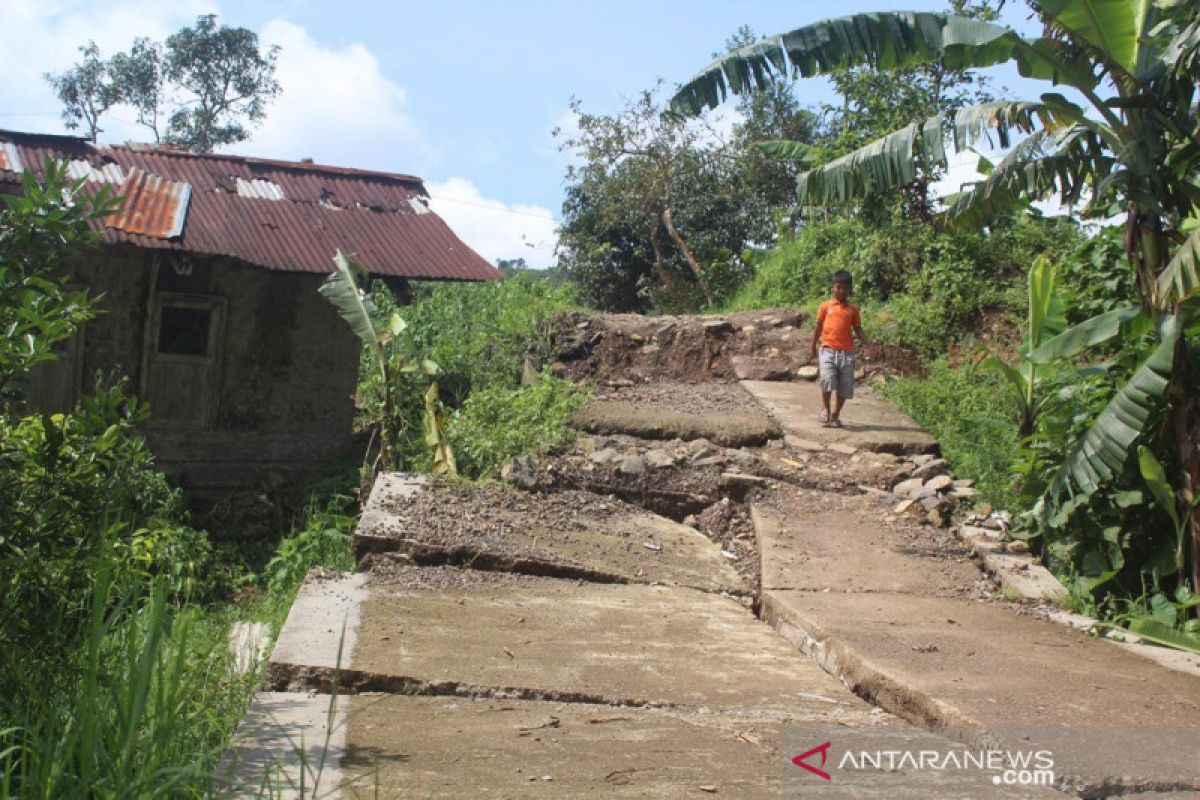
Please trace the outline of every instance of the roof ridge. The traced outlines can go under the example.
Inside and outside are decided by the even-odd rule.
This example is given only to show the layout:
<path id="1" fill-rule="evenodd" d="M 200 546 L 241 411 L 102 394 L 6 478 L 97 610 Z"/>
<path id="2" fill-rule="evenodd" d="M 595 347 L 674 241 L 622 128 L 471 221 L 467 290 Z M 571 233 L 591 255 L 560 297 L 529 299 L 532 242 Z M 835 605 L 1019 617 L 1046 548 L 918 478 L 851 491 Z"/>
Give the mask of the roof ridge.
<path id="1" fill-rule="evenodd" d="M 0 129 L 0 139 L 65 143 L 86 147 L 98 153 L 114 150 L 153 154 L 181 158 L 219 160 L 239 163 L 249 166 L 261 166 L 295 171 L 380 179 L 401 183 L 417 183 L 424 189 L 424 181 L 421 177 L 409 174 L 314 163 L 310 160 L 291 161 L 222 153 L 200 153 L 176 146 L 158 143 L 128 142 L 121 144 L 105 144 L 93 142 L 85 137 L 62 134 L 34 133 L 4 129 Z"/>

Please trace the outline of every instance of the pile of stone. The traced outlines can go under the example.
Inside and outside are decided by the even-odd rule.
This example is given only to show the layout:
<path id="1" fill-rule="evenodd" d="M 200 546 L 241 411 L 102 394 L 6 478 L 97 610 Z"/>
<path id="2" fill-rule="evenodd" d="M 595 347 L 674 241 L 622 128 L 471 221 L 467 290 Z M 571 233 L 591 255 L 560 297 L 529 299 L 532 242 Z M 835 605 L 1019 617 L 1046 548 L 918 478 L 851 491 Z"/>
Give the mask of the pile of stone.
<path id="1" fill-rule="evenodd" d="M 581 437 L 576 447 L 586 455 L 586 470 L 612 465 L 617 473 L 628 476 L 636 476 L 677 465 L 704 466 L 750 466 L 758 459 L 745 449 L 724 448 L 702 438 L 685 442 L 675 440 L 652 444 L 623 435 L 616 435 L 608 437 Z"/>
<path id="2" fill-rule="evenodd" d="M 961 500 L 973 497 L 979 494 L 969 479 L 956 480 L 949 470 L 947 460 L 931 455 L 917 455 L 910 459 L 912 471 L 903 470 L 896 476 L 900 478 L 890 489 L 896 500 L 891 511 L 895 514 L 921 517 L 930 524 L 941 527 L 948 526 L 953 510 Z"/>

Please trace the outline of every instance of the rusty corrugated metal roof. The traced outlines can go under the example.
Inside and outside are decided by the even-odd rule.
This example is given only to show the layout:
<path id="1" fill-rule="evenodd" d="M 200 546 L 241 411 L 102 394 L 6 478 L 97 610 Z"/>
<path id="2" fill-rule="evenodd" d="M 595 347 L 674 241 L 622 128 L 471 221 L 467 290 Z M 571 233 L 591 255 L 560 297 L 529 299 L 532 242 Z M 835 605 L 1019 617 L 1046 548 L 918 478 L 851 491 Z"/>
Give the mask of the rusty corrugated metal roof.
<path id="1" fill-rule="evenodd" d="M 121 198 L 119 211 L 103 219 L 105 226 L 130 234 L 139 234 L 153 238 L 170 239 L 180 236 L 183 232 L 191 191 L 190 184 L 168 180 L 135 167 L 130 170 L 115 194 Z"/>
<path id="2" fill-rule="evenodd" d="M 116 193 L 126 196 L 119 213 L 105 221 L 116 227 L 102 227 L 103 242 L 232 257 L 270 270 L 329 273 L 336 249 L 355 254 L 374 274 L 437 280 L 495 280 L 503 275 L 463 243 L 424 202 L 428 195 L 421 180 L 412 176 L 294 162 L 205 154 L 142 145 L 100 146 L 79 138 L 0 131 L 0 149 L 7 143 L 27 168 L 40 171 L 46 155 L 70 161 L 72 173 L 97 183 L 114 183 L 117 175 L 123 179 Z M 15 171 L 0 165 L 0 182 L 20 181 Z"/>

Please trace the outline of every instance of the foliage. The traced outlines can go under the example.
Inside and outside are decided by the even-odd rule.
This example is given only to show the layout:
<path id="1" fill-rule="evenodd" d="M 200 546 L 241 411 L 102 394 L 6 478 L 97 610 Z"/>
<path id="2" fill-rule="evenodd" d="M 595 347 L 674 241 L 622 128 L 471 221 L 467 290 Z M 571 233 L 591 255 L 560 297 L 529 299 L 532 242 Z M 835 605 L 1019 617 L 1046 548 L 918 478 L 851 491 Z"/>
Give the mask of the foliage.
<path id="1" fill-rule="evenodd" d="M 179 611 L 169 602 L 169 593 L 161 579 L 136 596 L 122 595 L 103 573 L 97 579 L 78 653 L 70 654 L 71 668 L 47 672 L 10 649 L 3 659 L 7 683 L 21 688 L 0 699 L 0 796 L 32 798 L 87 797 L 207 797 L 230 730 L 243 712 L 259 678 L 252 672 L 239 678 L 230 668 L 224 628 L 190 610 Z"/>
<path id="2" fill-rule="evenodd" d="M 1019 432 L 1022 438 L 1031 434 L 1040 398 L 1036 392 L 1038 385 L 1038 363 L 1030 357 L 1043 343 L 1062 333 L 1066 325 L 1065 313 L 1058 289 L 1058 275 L 1053 266 L 1043 255 L 1034 260 L 1028 276 L 1028 311 L 1025 326 L 1025 338 L 1017 353 L 1021 361 L 1015 367 L 994 356 L 989 358 L 984 365 L 998 370 L 1016 391 L 1020 416 Z"/>
<path id="3" fill-rule="evenodd" d="M 1018 421 L 1004 395 L 1002 380 L 995 372 L 969 362 L 956 368 L 943 356 L 927 364 L 924 375 L 900 379 L 884 387 L 885 395 L 898 404 L 939 441 L 942 451 L 957 475 L 971 477 L 984 498 L 999 508 L 1011 507 L 1015 499 L 1011 467 L 1019 442 Z"/>
<path id="4" fill-rule="evenodd" d="M 87 138 L 94 142 L 102 130 L 99 126 L 99 118 L 122 99 L 114 78 L 111 64 L 101 58 L 100 50 L 93 40 L 86 45 L 79 48 L 82 59 L 70 69 L 58 75 L 46 73 L 44 77 L 50 84 L 55 94 L 63 105 L 62 117 L 67 128 L 73 130 L 82 126 L 86 128 Z"/>
<path id="5" fill-rule="evenodd" d="M 440 373 L 440 367 L 429 359 L 407 359 L 396 341 L 408 326 L 397 312 L 385 316 L 358 282 L 367 278 L 367 271 L 361 264 L 347 257 L 339 250 L 334 257 L 336 268 L 318 290 L 335 307 L 364 345 L 367 358 L 376 372 L 379 402 L 374 414 L 374 421 L 379 427 L 379 456 L 370 473 L 403 469 L 403 455 L 397 446 L 408 425 L 408 418 L 402 413 L 400 397 L 413 382 L 410 376 L 420 371 L 431 377 Z M 446 447 L 439 425 L 434 425 L 431 446 L 440 452 Z M 436 414 L 436 382 L 430 384 L 434 393 L 433 398 L 426 401 L 426 415 Z M 448 460 L 443 456 L 441 463 L 443 472 L 454 474 L 452 455 Z"/>
<path id="6" fill-rule="evenodd" d="M 274 556 L 265 567 L 263 574 L 267 596 L 279 601 L 286 608 L 309 570 L 317 565 L 348 571 L 353 570 L 354 562 L 351 550 L 352 534 L 356 519 L 354 498 L 345 493 L 310 497 L 299 524 L 280 544 Z"/>
<path id="7" fill-rule="evenodd" d="M 491 387 L 472 393 L 460 409 L 454 412 L 449 422 L 449 436 L 459 457 L 463 474 L 472 477 L 486 477 L 514 457 L 547 451 L 575 434 L 565 421 L 586 399 L 586 395 L 575 388 L 571 382 L 543 373 L 535 384 L 515 388 Z"/>
<path id="8" fill-rule="evenodd" d="M 1061 288 L 1070 323 L 1075 324 L 1128 305 L 1129 298 L 1136 297 L 1135 277 L 1124 260 L 1123 231 L 1117 227 L 1110 227 L 1087 239 L 1070 255 L 1056 262 L 1061 275 Z"/>
<path id="9" fill-rule="evenodd" d="M 975 329 L 989 309 L 1007 314 L 1014 309 L 1013 287 L 1038 254 L 1058 258 L 1082 238 L 1073 223 L 1060 220 L 1022 219 L 1005 221 L 986 234 L 952 231 L 902 218 L 886 225 L 870 224 L 858 217 L 835 217 L 826 222 L 811 220 L 758 263 L 754 278 L 744 286 L 729 304 L 734 310 L 789 305 L 802 306 L 827 297 L 831 273 L 842 268 L 854 275 L 854 297 L 864 305 L 864 322 L 874 339 L 908 346 L 926 357 L 933 357 Z"/>
<path id="10" fill-rule="evenodd" d="M 7 405 L 0 414 L 0 591 L 8 617 L 0 629 L 0 648 L 28 647 L 30 661 L 59 658 L 62 649 L 78 637 L 96 573 L 107 573 L 121 594 L 152 573 L 169 573 L 174 593 L 195 592 L 208 554 L 205 537 L 183 526 L 179 497 L 150 466 L 151 457 L 136 427 L 146 415 L 120 382 L 98 382 L 94 393 L 65 414 L 18 416 Z M 86 295 L 66 292 L 54 268 L 91 240 L 86 221 L 106 209 L 105 195 L 93 203 L 80 193 L 80 184 L 66 184 L 64 167 L 48 163 L 45 186 L 27 179 L 25 196 L 11 199 L 0 217 L 0 281 L 6 289 L 0 302 L 0 322 L 9 334 L 0 347 L 0 387 L 11 386 L 33 366 L 54 357 L 52 349 L 92 313 Z"/>
<path id="11" fill-rule="evenodd" d="M 1169 440 L 1175 452 L 1170 469 L 1180 472 L 1184 504 L 1200 493 L 1200 386 L 1186 336 L 1179 332 L 1194 321 L 1194 305 L 1186 303 L 1200 288 L 1193 240 L 1186 237 L 1182 225 L 1200 210 L 1200 145 L 1195 95 L 1200 76 L 1196 54 L 1200 7 L 1172 0 L 1136 3 L 1119 0 L 1030 0 L 1044 27 L 1042 37 L 1026 39 L 1010 29 L 956 15 L 896 13 L 863 14 L 818 23 L 731 53 L 686 83 L 671 101 L 674 111 L 693 114 L 718 104 L 728 92 L 745 93 L 795 74 L 814 75 L 860 65 L 885 69 L 927 64 L 958 68 L 1014 62 L 1023 76 L 1071 87 L 1088 104 L 1086 109 L 1053 90 L 1034 101 L 1005 101 L 960 109 L 953 115 L 954 144 L 961 152 L 986 135 L 1011 149 L 984 180 L 955 199 L 946 215 L 960 225 L 978 225 L 1031 201 L 1056 193 L 1065 204 L 1082 203 L 1081 215 L 1102 218 L 1121 212 L 1125 218 L 1124 252 L 1141 306 L 1154 321 L 1155 346 L 1143 348 L 1146 360 L 1127 372 L 1128 380 L 1078 433 L 1036 507 L 1042 531 L 1055 528 L 1115 481 L 1127 467 L 1133 449 L 1166 405 L 1168 418 L 1158 435 L 1160 449 Z M 919 165 L 947 163 L 941 115 L 889 134 L 833 162 L 809 170 L 798 178 L 802 200 L 816 204 L 844 203 L 872 192 L 905 184 Z M 1193 590 L 1200 590 L 1200 520 L 1190 514 L 1187 558 Z M 1151 531 L 1142 531 L 1143 545 L 1150 547 Z M 1109 572 L 1120 569 L 1110 557 Z"/>
<path id="12" fill-rule="evenodd" d="M 408 323 L 399 345 L 410 359 L 425 353 L 442 367 L 437 381 L 446 409 L 444 427 L 462 473 L 474 477 L 520 452 L 512 450 L 516 443 L 538 444 L 521 431 L 544 424 L 546 436 L 555 436 L 564 422 L 568 397 L 575 391 L 565 384 L 554 384 L 552 390 L 521 387 L 526 373 L 535 374 L 552 354 L 553 316 L 570 306 L 570 291 L 524 271 L 512 278 L 483 284 L 436 284 L 416 288 L 413 304 L 404 310 Z M 415 466 L 425 466 L 430 452 L 423 431 L 408 431 L 403 444 L 407 456 Z M 513 419 L 495 418 L 496 431 L 479 429 L 470 438 L 463 435 L 464 424 L 472 424 L 506 403 L 512 404 Z M 401 413 L 410 418 L 425 412 L 426 399 L 412 387 L 399 398 Z M 374 373 L 364 370 L 360 372 L 360 394 L 368 408 L 379 391 Z M 395 301 L 388 292 L 376 289 L 372 297 L 382 310 L 395 309 Z M 474 402 L 482 412 L 469 414 L 470 423 L 464 423 L 467 407 Z M 534 419 L 539 411 L 551 415 L 544 420 Z"/>
<path id="13" fill-rule="evenodd" d="M 104 62 L 94 41 L 80 49 L 85 60 L 60 75 L 45 76 L 64 105 L 63 118 L 70 129 L 85 123 L 91 139 L 96 140 L 99 117 L 117 104 L 127 104 L 136 110 L 138 123 L 150 129 L 156 140 L 198 152 L 211 152 L 218 147 L 247 140 L 251 127 L 263 121 L 266 107 L 280 92 L 280 86 L 274 78 L 278 47 L 260 50 L 257 35 L 248 29 L 218 26 L 215 14 L 200 15 L 193 26 L 180 29 L 161 44 L 142 37 L 135 39 L 129 51 Z"/>
<path id="14" fill-rule="evenodd" d="M 586 113 L 577 99 L 571 104 L 579 131 L 563 141 L 562 149 L 572 151 L 580 163 L 567 169 L 568 188 L 559 240 L 559 260 L 580 291 L 580 300 L 596 307 L 617 310 L 642 310 L 653 304 L 682 311 L 702 303 L 711 306 L 739 282 L 744 267 L 736 257 L 754 233 L 751 208 L 734 177 L 734 162 L 726 158 L 722 145 L 707 143 L 716 137 L 706 126 L 664 116 L 654 91 L 644 91 L 613 116 Z"/>
<path id="15" fill-rule="evenodd" d="M 403 344 L 411 354 L 424 353 L 440 365 L 439 388 L 446 404 L 453 408 L 461 407 L 471 392 L 497 386 L 513 389 L 519 384 L 526 355 L 541 364 L 552 355 L 553 315 L 571 307 L 570 289 L 551 285 L 530 274 L 523 273 L 507 280 L 476 284 L 432 284 L 419 286 L 414 293 L 413 304 L 404 310 L 408 326 Z M 381 308 L 393 308 L 394 300 L 376 291 Z M 408 407 L 418 408 L 421 398 L 413 396 Z"/>
<path id="16" fill-rule="evenodd" d="M 38 182 L 30 172 L 25 174 L 23 195 L 0 195 L 0 294 L 0 383 L 0 411 L 16 399 L 14 381 L 39 363 L 54 359 L 53 346 L 69 337 L 78 326 L 93 315 L 92 304 L 84 292 L 67 291 L 65 276 L 55 268 L 96 239 L 87 221 L 97 218 L 111 211 L 109 196 L 106 191 L 93 198 L 83 196 L 84 181 L 68 182 L 65 164 L 47 159 L 43 184 Z"/>

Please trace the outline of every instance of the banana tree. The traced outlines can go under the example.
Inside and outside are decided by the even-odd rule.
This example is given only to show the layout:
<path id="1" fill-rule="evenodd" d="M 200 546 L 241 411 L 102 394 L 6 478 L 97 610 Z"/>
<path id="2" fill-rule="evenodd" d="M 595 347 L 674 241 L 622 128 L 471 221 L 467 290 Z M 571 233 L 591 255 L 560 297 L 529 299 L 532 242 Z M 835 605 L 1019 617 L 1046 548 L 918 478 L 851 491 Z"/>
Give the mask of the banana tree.
<path id="1" fill-rule="evenodd" d="M 1035 392 L 1038 381 L 1038 362 L 1031 359 L 1030 354 L 1038 350 L 1045 341 L 1055 338 L 1064 331 L 1066 324 L 1062 303 L 1057 289 L 1058 275 L 1045 256 L 1038 256 L 1028 274 L 1028 309 L 1025 340 L 1019 350 L 1020 362 L 1015 367 L 994 356 L 988 358 L 984 364 L 1000 371 L 1016 391 L 1020 409 L 1019 435 L 1024 438 L 1032 434 L 1038 406 Z"/>
<path id="2" fill-rule="evenodd" d="M 793 76 L 814 76 L 857 65 L 889 70 L 933 62 L 955 70 L 1013 62 L 1022 76 L 1051 84 L 1036 100 L 992 102 L 918 122 L 800 175 L 796 187 L 801 204 L 816 206 L 849 205 L 869 193 L 911 183 L 921 164 L 947 165 L 947 138 L 958 152 L 970 149 L 983 139 L 1009 150 L 982 181 L 950 200 L 944 216 L 953 224 L 978 225 L 1024 201 L 1055 195 L 1087 217 L 1125 217 L 1125 256 L 1137 279 L 1136 308 L 1090 320 L 1035 349 L 1034 358 L 1063 357 L 1120 334 L 1136 315 L 1157 331 L 1159 343 L 1072 450 L 1040 503 L 1043 514 L 1058 514 L 1081 503 L 1102 484 L 1113 479 L 1142 438 L 1154 407 L 1165 400 L 1180 478 L 1180 512 L 1188 514 L 1188 563 L 1194 588 L 1200 590 L 1200 523 L 1192 506 L 1200 490 L 1200 396 L 1186 331 L 1194 324 L 1200 278 L 1200 237 L 1185 235 L 1183 224 L 1200 210 L 1200 127 L 1196 104 L 1200 70 L 1200 9 L 1193 0 L 1028 0 L 1044 25 L 1042 35 L 1027 39 L 1008 27 L 949 14 L 913 12 L 872 13 L 819 22 L 739 49 L 715 61 L 682 86 L 669 103 L 672 114 L 693 115 L 721 103 L 728 95 L 752 92 Z M 1082 104 L 1053 89 L 1068 86 Z"/>
<path id="3" fill-rule="evenodd" d="M 367 278 L 367 270 L 359 263 L 338 250 L 334 258 L 336 269 L 318 290 L 337 310 L 370 352 L 370 359 L 377 372 L 381 387 L 382 409 L 379 421 L 379 457 L 373 466 L 388 470 L 403 469 L 403 460 L 396 446 L 407 424 L 399 410 L 399 395 L 404 381 L 411 375 L 421 372 L 432 378 L 442 372 L 437 364 L 427 359 L 418 363 L 407 360 L 390 346 L 404 331 L 407 325 L 397 312 L 385 318 L 359 282 Z M 434 453 L 434 474 L 456 474 L 453 455 L 446 439 L 442 422 L 436 381 L 432 381 L 424 395 L 426 440 Z"/>

